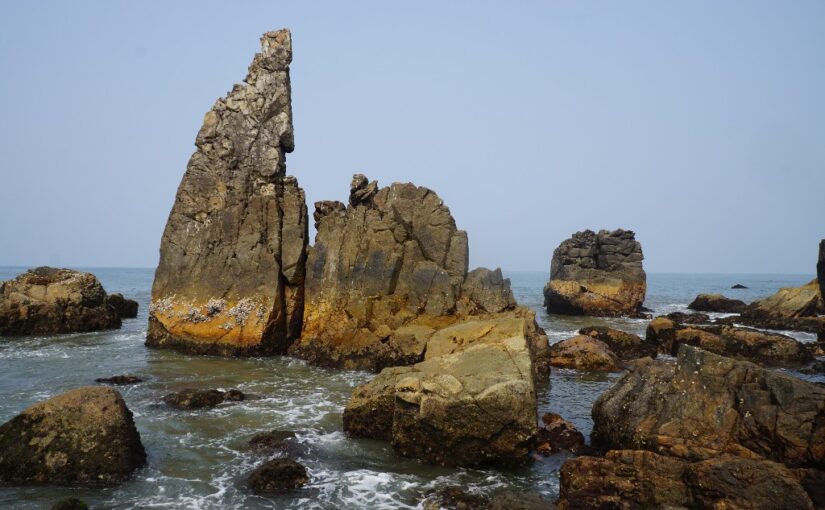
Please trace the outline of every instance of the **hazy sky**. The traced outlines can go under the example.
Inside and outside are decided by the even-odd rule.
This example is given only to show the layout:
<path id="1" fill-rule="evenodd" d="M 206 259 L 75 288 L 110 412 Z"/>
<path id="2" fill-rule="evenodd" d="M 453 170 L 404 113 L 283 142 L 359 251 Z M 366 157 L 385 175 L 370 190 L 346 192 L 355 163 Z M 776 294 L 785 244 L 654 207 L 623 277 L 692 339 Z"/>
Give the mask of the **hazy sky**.
<path id="1" fill-rule="evenodd" d="M 620 227 L 635 230 L 644 250 L 648 271 L 813 273 L 819 238 L 825 238 L 825 2 L 665 2 L 230 2 L 0 1 L 0 265 L 155 266 L 162 231 L 205 111 L 243 77 L 263 31 L 284 27 L 292 28 L 294 49 L 292 74 L 296 151 L 288 157 L 288 173 L 297 176 L 311 204 L 320 199 L 346 199 L 352 173 L 362 172 L 382 185 L 407 180 L 436 190 L 470 238 L 471 265 L 548 271 L 553 248 L 576 230 Z"/>

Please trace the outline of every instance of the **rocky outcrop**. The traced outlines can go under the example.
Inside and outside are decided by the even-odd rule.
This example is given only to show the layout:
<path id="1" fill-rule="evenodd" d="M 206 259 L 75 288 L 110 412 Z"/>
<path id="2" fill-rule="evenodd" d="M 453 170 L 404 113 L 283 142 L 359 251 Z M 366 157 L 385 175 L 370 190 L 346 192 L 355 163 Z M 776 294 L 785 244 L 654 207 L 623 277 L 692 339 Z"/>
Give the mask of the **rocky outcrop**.
<path id="1" fill-rule="evenodd" d="M 571 423 L 555 413 L 545 413 L 542 418 L 542 426 L 539 430 L 537 440 L 537 446 L 536 450 L 543 455 L 548 455 L 562 451 L 568 451 L 574 453 L 579 452 L 585 449 L 585 440 L 583 434 Z"/>
<path id="2" fill-rule="evenodd" d="M 549 313 L 600 316 L 638 315 L 641 311 L 646 291 L 646 275 L 642 266 L 643 256 L 641 247 L 633 232 L 619 229 L 614 231 L 602 230 L 597 234 L 589 230 L 575 233 L 571 238 L 564 241 L 553 253 L 550 280 L 544 289 L 545 305 Z"/>
<path id="3" fill-rule="evenodd" d="M 288 458 L 277 458 L 268 461 L 257 468 L 251 475 L 248 481 L 248 485 L 254 492 L 259 494 L 276 493 L 296 489 L 306 484 L 310 479 L 305 467 L 293 460 Z"/>
<path id="4" fill-rule="evenodd" d="M 621 363 L 618 358 L 605 343 L 590 336 L 584 335 L 579 335 L 572 338 L 558 342 L 550 347 L 549 353 L 551 366 L 562 368 L 567 368 L 585 371 L 616 372 L 621 370 Z"/>
<path id="5" fill-rule="evenodd" d="M 820 297 L 823 302 L 822 305 L 825 309 L 825 239 L 820 241 L 819 250 L 818 261 L 816 266 L 817 272 L 817 278 L 820 288 Z"/>
<path id="6" fill-rule="evenodd" d="M 115 293 L 108 296 L 108 304 L 115 309 L 121 318 L 136 318 L 137 316 L 139 306 L 135 300 L 125 298 L 121 293 Z"/>
<path id="7" fill-rule="evenodd" d="M 177 409 L 186 410 L 190 410 L 215 407 L 224 402 L 237 402 L 245 400 L 245 394 L 239 390 L 235 389 L 224 391 L 215 389 L 205 390 L 198 390 L 189 388 L 164 396 L 163 401 L 168 405 Z"/>
<path id="8" fill-rule="evenodd" d="M 647 326 L 646 341 L 659 346 L 659 352 L 675 356 L 682 344 L 695 346 L 714 353 L 773 367 L 798 367 L 810 362 L 813 358 L 811 351 L 807 346 L 788 336 L 751 329 L 725 325 L 699 326 L 695 325 L 687 326 L 680 325 L 665 317 L 657 317 Z"/>
<path id="9" fill-rule="evenodd" d="M 591 438 L 594 445 L 603 449 L 644 449 L 693 461 L 707 459 L 723 454 L 771 460 L 793 467 L 825 469 L 825 388 L 782 373 L 715 354 L 682 344 L 675 364 L 645 359 L 635 362 L 635 367 L 596 400 L 593 409 L 594 429 Z"/>
<path id="10" fill-rule="evenodd" d="M 477 269 L 468 272 L 468 248 L 466 232 L 458 230 L 449 210 L 435 193 L 427 188 L 398 183 L 382 188 L 362 175 L 354 175 L 351 185 L 349 205 L 328 201 L 316 203 L 315 218 L 318 231 L 315 244 L 308 250 L 304 321 L 301 340 L 290 348 L 290 353 L 320 365 L 357 369 L 379 370 L 386 366 L 404 365 L 421 361 L 424 347 L 433 332 L 470 318 L 482 317 L 493 319 L 530 316 L 531 343 L 542 349 L 546 347 L 546 338 L 536 324 L 532 312 L 516 305 L 508 279 L 503 278 L 500 270 Z"/>
<path id="11" fill-rule="evenodd" d="M 0 286 L 0 336 L 43 335 L 94 331 L 118 328 L 122 325 L 119 311 L 109 305 L 109 297 L 103 287 L 93 274 L 67 269 L 59 269 L 47 267 L 40 267 L 26 271 L 14 279 L 3 282 Z"/>
<path id="12" fill-rule="evenodd" d="M 793 510 L 821 508 L 814 500 L 817 496 L 814 488 L 805 487 L 804 475 L 779 463 L 758 459 L 749 459 L 726 455 L 699 461 L 689 461 L 640 450 L 616 450 L 608 453 L 604 458 L 580 457 L 566 461 L 561 469 L 560 500 L 558 508 L 566 510 L 591 510 L 612 508 L 727 509 L 756 509 L 771 508 Z"/>
<path id="13" fill-rule="evenodd" d="M 146 464 L 146 456 L 130 412 L 119 393 L 107 387 L 83 387 L 62 394 L 30 407 L 0 427 L 0 480 L 16 484 L 46 483 L 57 484 L 88 483 L 110 483 L 124 481 L 134 470 Z"/>
<path id="14" fill-rule="evenodd" d="M 294 147 L 289 70 L 292 55 L 291 38 L 288 30 L 265 33 L 261 40 L 261 52 L 255 55 L 244 81 L 219 100 L 206 115 L 196 139 L 196 150 L 190 159 L 162 237 L 159 264 L 156 271 L 149 314 L 148 346 L 182 350 L 187 352 L 226 355 L 261 355 L 283 353 L 300 334 L 308 223 L 304 194 L 293 177 L 286 176 L 285 157 Z"/>
<path id="15" fill-rule="evenodd" d="M 521 335 L 490 342 L 474 342 L 464 349 L 427 360 L 412 366 L 386 368 L 370 382 L 355 389 L 345 409 L 343 419 L 344 429 L 350 436 L 389 440 L 396 451 L 405 456 L 422 459 L 435 464 L 469 466 L 488 464 L 519 464 L 527 462 L 529 448 L 537 432 L 535 391 L 531 371 L 531 355 L 527 340 Z"/>
<path id="16" fill-rule="evenodd" d="M 820 288 L 816 279 L 803 286 L 797 287 L 783 288 L 773 295 L 767 298 L 753 302 L 741 314 L 747 318 L 765 319 L 793 319 L 809 317 L 814 317 L 825 310 L 820 293 Z"/>
<path id="17" fill-rule="evenodd" d="M 637 335 L 607 327 L 600 326 L 582 328 L 578 334 L 589 336 L 605 343 L 616 356 L 623 360 L 629 360 L 644 357 L 656 357 L 658 351 L 658 347 L 656 343 L 643 339 Z"/>
<path id="18" fill-rule="evenodd" d="M 731 313 L 742 313 L 748 304 L 740 300 L 728 298 L 720 294 L 699 294 L 688 306 L 689 309 L 697 311 L 708 312 Z"/>

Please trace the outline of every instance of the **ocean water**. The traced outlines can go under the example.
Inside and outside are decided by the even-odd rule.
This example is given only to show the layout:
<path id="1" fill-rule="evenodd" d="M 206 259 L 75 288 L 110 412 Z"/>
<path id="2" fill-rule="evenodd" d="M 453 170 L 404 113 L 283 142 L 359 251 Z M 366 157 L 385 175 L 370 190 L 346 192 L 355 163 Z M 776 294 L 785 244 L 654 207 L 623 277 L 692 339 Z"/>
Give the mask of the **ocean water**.
<path id="1" fill-rule="evenodd" d="M 418 508 L 427 491 L 449 485 L 461 485 L 468 491 L 490 494 L 504 487 L 538 491 L 555 500 L 558 493 L 558 470 L 567 455 L 558 454 L 519 469 L 457 469 L 432 466 L 397 456 L 385 442 L 347 438 L 342 432 L 341 414 L 352 388 L 371 379 L 372 373 L 320 369 L 290 358 L 234 359 L 189 356 L 144 347 L 152 269 L 85 268 L 99 277 L 108 292 L 120 292 L 140 302 L 139 318 L 125 321 L 121 330 L 43 338 L 0 338 L 0 422 L 5 422 L 30 405 L 69 389 L 94 383 L 94 378 L 131 373 L 146 379 L 139 385 L 118 387 L 132 412 L 148 454 L 148 466 L 138 471 L 131 480 L 113 487 L 0 486 L 0 509 L 48 509 L 56 500 L 74 495 L 97 509 L 177 508 L 214 509 L 313 508 L 317 509 Z M 801 285 L 812 279 L 812 275 L 764 275 L 658 274 L 648 274 L 647 306 L 659 314 L 682 310 L 699 292 L 717 292 L 748 301 L 769 295 L 781 287 Z M 308 469 L 312 481 L 301 490 L 271 499 L 253 495 L 244 488 L 251 469 L 268 458 L 243 448 L 253 434 L 275 429 L 296 431 L 299 443 L 292 455 Z M 594 399 L 619 377 L 615 374 L 585 374 L 567 370 L 554 370 L 547 384 L 538 389 L 539 414 L 553 410 L 570 420 L 587 435 L 592 429 L 590 410 Z M 643 335 L 647 321 L 636 319 L 599 319 L 548 315 L 542 308 L 542 290 L 548 275 L 543 272 L 508 272 L 518 301 L 535 309 L 540 325 L 547 331 L 551 343 L 573 336 L 580 327 L 602 324 Z M 239 388 L 252 397 L 248 401 L 207 410 L 186 412 L 169 409 L 160 402 L 164 394 L 193 386 L 208 388 Z M 0 268 L 0 280 L 12 278 L 24 268 Z M 802 341 L 813 341 L 812 335 L 793 334 Z M 744 284 L 750 289 L 730 290 L 734 283 Z"/>

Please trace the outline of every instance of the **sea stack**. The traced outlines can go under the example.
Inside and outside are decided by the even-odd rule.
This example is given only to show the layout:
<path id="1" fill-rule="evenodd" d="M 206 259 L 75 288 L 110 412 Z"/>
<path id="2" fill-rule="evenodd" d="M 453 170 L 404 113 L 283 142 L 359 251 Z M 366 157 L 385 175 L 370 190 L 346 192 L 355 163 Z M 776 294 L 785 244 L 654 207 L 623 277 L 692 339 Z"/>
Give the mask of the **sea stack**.
<path id="1" fill-rule="evenodd" d="M 817 265 L 817 277 L 820 288 L 820 295 L 823 302 L 823 308 L 825 308 L 825 239 L 820 241 L 819 250 L 818 260 Z"/>
<path id="2" fill-rule="evenodd" d="M 197 353 L 227 355 L 257 355 L 282 353 L 300 334 L 303 306 L 303 286 L 308 228 L 304 194 L 294 177 L 286 176 L 285 156 L 294 149 L 289 67 L 292 58 L 291 35 L 287 29 L 263 34 L 260 52 L 254 57 L 243 84 L 238 84 L 207 113 L 196 139 L 196 147 L 182 180 L 161 241 L 160 258 L 152 290 L 147 345 Z"/>
<path id="3" fill-rule="evenodd" d="M 545 305 L 549 313 L 597 316 L 612 316 L 637 315 L 641 310 L 646 291 L 646 275 L 642 266 L 643 256 L 641 245 L 635 238 L 635 232 L 620 229 L 613 231 L 602 230 L 597 233 L 590 230 L 578 232 L 560 244 L 553 254 L 550 280 L 544 289 Z"/>

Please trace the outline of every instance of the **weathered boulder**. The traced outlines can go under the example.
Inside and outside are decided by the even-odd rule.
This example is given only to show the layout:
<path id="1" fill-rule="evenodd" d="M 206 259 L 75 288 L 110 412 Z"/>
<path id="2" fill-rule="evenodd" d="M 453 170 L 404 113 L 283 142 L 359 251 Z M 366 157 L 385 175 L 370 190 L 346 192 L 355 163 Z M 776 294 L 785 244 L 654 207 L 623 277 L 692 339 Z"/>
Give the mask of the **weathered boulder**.
<path id="1" fill-rule="evenodd" d="M 422 459 L 435 464 L 470 466 L 492 463 L 501 464 L 519 464 L 527 462 L 529 447 L 537 432 L 535 412 L 536 404 L 529 347 L 523 335 L 488 343 L 480 342 L 456 352 L 427 360 L 412 366 L 386 368 L 370 382 L 355 389 L 344 411 L 344 429 L 350 436 L 390 440 L 394 449 L 404 456 Z"/>
<path id="2" fill-rule="evenodd" d="M 560 368 L 570 368 L 583 371 L 592 371 L 613 372 L 621 370 L 621 362 L 605 343 L 590 336 L 584 335 L 579 335 L 572 338 L 558 342 L 550 347 L 550 365 Z"/>
<path id="3" fill-rule="evenodd" d="M 548 455 L 562 451 L 569 451 L 575 453 L 584 450 L 586 446 L 583 434 L 571 423 L 555 413 L 545 413 L 542 418 L 542 426 L 539 430 L 537 440 L 537 451 L 544 455 Z"/>
<path id="4" fill-rule="evenodd" d="M 48 267 L 38 267 L 0 284 L 0 336 L 43 335 L 95 331 L 121 327 L 120 313 L 108 304 L 108 297 L 103 287 L 93 274 L 67 269 L 59 269 Z"/>
<path id="5" fill-rule="evenodd" d="M 783 288 L 770 297 L 751 303 L 741 314 L 746 317 L 760 319 L 792 319 L 808 317 L 813 317 L 825 311 L 820 293 L 820 286 L 816 279 L 800 287 Z"/>
<path id="6" fill-rule="evenodd" d="M 656 317 L 648 326 L 646 336 L 647 341 L 658 346 L 661 353 L 675 355 L 682 344 L 692 345 L 714 353 L 756 363 L 767 366 L 792 367 L 804 365 L 814 359 L 811 350 L 805 345 L 795 339 L 788 336 L 751 329 L 725 325 L 699 326 L 682 326 L 665 317 Z"/>
<path id="7" fill-rule="evenodd" d="M 121 318 L 136 318 L 137 316 L 139 305 L 135 300 L 125 298 L 121 293 L 113 293 L 108 296 L 108 304 L 115 309 Z"/>
<path id="8" fill-rule="evenodd" d="M 253 471 L 248 481 L 248 485 L 253 492 L 262 494 L 283 492 L 299 488 L 304 485 L 309 481 L 309 477 L 305 467 L 293 460 L 288 458 L 276 458 L 266 462 Z"/>
<path id="9" fill-rule="evenodd" d="M 693 461 L 708 459 L 724 453 L 750 458 L 762 458 L 784 463 L 790 467 L 825 468 L 825 388 L 782 373 L 711 353 L 688 345 L 681 345 L 676 364 L 642 358 L 613 386 L 598 398 L 593 407 L 594 430 L 591 439 L 595 446 L 604 449 L 644 449 Z"/>
<path id="10" fill-rule="evenodd" d="M 779 463 L 758 459 L 748 459 L 727 455 L 699 461 L 688 461 L 647 451 L 631 450 L 613 450 L 603 458 L 582 457 L 566 460 L 560 472 L 560 494 L 559 509 L 591 510 L 612 508 L 725 509 L 761 509 L 765 508 L 813 510 L 815 506 L 811 496 L 797 472 Z"/>
<path id="11" fill-rule="evenodd" d="M 747 304 L 741 300 L 728 298 L 720 294 L 699 294 L 688 306 L 689 309 L 697 311 L 727 313 L 742 313 L 747 306 Z"/>
<path id="12" fill-rule="evenodd" d="M 243 392 L 236 389 L 232 389 L 225 391 L 215 389 L 205 390 L 200 390 L 189 388 L 177 392 L 169 394 L 163 397 L 163 401 L 168 405 L 177 409 L 186 410 L 190 410 L 215 407 L 224 402 L 237 402 L 242 401 L 246 398 Z"/>
<path id="13" fill-rule="evenodd" d="M 657 344 L 642 338 L 634 334 L 603 326 L 581 328 L 578 334 L 589 336 L 605 343 L 613 353 L 623 360 L 627 360 L 645 357 L 656 357 L 658 348 Z"/>
<path id="14" fill-rule="evenodd" d="M 111 483 L 124 481 L 134 470 L 146 464 L 146 455 L 130 411 L 117 391 L 104 387 L 82 387 L 62 394 L 30 407 L 0 427 L 0 481 L 18 484 L 44 483 L 61 484 L 86 483 Z"/>
<path id="15" fill-rule="evenodd" d="M 291 36 L 287 29 L 263 34 L 260 53 L 255 55 L 244 81 L 215 103 L 206 116 L 196 139 L 196 150 L 190 159 L 162 237 L 159 262 L 152 290 L 147 345 L 196 353 L 227 355 L 264 355 L 284 352 L 300 334 L 308 223 L 304 194 L 293 177 L 286 176 L 285 157 L 294 147 L 289 70 L 292 55 Z"/>
<path id="16" fill-rule="evenodd" d="M 641 247 L 633 232 L 619 229 L 614 231 L 602 230 L 597 234 L 589 230 L 578 232 L 560 244 L 553 254 L 550 280 L 544 289 L 545 305 L 549 313 L 600 316 L 636 315 L 640 314 L 646 291 L 646 275 L 642 266 L 643 256 Z"/>

